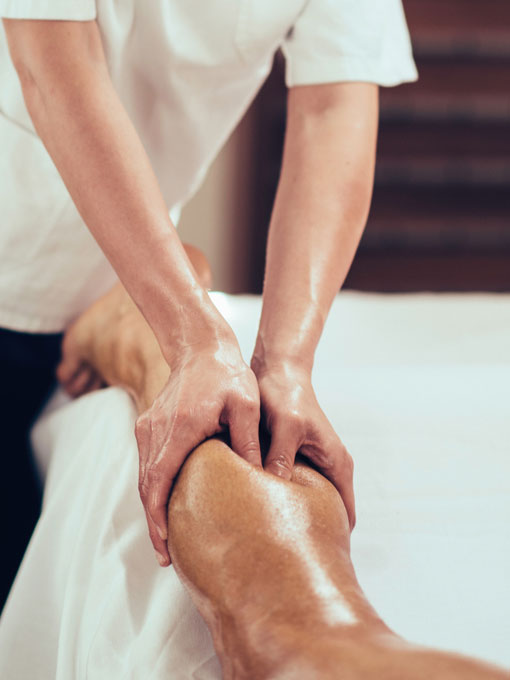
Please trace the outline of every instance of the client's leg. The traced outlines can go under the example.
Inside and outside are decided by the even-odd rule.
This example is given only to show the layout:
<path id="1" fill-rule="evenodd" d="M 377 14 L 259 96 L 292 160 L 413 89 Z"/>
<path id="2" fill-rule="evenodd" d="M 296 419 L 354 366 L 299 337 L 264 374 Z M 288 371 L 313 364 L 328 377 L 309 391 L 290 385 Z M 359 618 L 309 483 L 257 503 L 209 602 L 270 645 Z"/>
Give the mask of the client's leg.
<path id="1" fill-rule="evenodd" d="M 299 679 L 406 680 L 438 678 L 446 680 L 508 678 L 508 674 L 480 662 L 411 645 L 390 631 L 367 601 L 357 581 L 350 558 L 348 521 L 342 500 L 332 485 L 319 474 L 302 464 L 295 465 L 292 482 L 286 481 L 250 466 L 220 441 L 211 440 L 198 447 L 183 467 L 170 500 L 169 511 L 169 545 L 173 563 L 210 629 L 225 677 L 255 680 L 266 678 Z"/>
<path id="2" fill-rule="evenodd" d="M 296 465 L 292 481 L 286 481 L 250 466 L 218 440 L 211 440 L 196 448 L 183 466 L 169 503 L 169 548 L 175 566 L 211 630 L 226 678 L 351 679 L 371 678 L 375 680 L 437 678 L 448 680 L 509 677 L 505 674 L 483 664 L 453 655 L 425 650 L 406 643 L 388 629 L 368 603 L 357 582 L 350 559 L 347 517 L 341 498 L 330 483 L 305 465 Z M 167 379 L 168 368 L 146 323 L 120 287 L 99 301 L 77 322 L 67 338 L 73 349 L 109 383 L 123 386 L 133 394 L 140 411 L 150 404 Z"/>

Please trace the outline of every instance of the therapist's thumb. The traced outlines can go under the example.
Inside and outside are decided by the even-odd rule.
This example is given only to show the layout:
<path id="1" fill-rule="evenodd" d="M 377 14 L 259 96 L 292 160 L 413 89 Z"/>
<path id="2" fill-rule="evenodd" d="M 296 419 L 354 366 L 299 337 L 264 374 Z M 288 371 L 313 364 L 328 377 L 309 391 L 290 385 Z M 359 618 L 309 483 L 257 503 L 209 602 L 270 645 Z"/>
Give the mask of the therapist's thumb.
<path id="1" fill-rule="evenodd" d="M 235 410 L 229 418 L 229 430 L 232 449 L 241 457 L 251 464 L 259 467 L 262 465 L 259 438 L 259 425 L 260 415 L 259 406 L 248 404 L 246 408 L 241 411 Z"/>
<path id="2" fill-rule="evenodd" d="M 292 438 L 286 430 L 277 428 L 272 434 L 270 447 L 264 463 L 264 469 L 268 472 L 287 480 L 291 478 L 296 452 L 296 447 Z"/>

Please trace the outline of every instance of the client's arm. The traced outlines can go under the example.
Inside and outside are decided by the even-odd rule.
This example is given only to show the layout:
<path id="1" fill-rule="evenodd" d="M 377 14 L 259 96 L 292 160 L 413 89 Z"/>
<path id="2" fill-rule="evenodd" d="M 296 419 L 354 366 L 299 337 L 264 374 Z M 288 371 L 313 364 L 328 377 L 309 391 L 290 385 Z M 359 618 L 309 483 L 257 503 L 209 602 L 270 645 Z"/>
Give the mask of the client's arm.
<path id="1" fill-rule="evenodd" d="M 341 497 L 327 480 L 304 464 L 296 464 L 291 481 L 286 481 L 247 464 L 219 439 L 211 439 L 196 448 L 186 461 L 177 480 L 169 504 L 169 546 L 173 563 L 210 629 L 226 678 L 306 680 L 421 679 L 464 680 L 508 678 L 507 674 L 482 663 L 451 654 L 429 650 L 409 644 L 390 631 L 368 603 L 356 579 L 350 556 L 348 519 Z M 110 383 L 124 386 L 133 395 L 140 410 L 151 401 L 166 379 L 167 366 L 144 320 L 119 287 L 100 301 L 79 320 L 70 336 L 77 343 L 84 358 Z"/>

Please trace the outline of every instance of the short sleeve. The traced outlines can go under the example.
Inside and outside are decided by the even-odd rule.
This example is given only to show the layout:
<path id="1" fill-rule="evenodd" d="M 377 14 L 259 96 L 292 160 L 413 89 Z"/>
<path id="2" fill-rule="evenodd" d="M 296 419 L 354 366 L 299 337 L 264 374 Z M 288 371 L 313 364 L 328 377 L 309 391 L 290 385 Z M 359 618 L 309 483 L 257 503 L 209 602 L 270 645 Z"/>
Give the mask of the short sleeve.
<path id="1" fill-rule="evenodd" d="M 96 18 L 96 4 L 95 0 L 0 0 L 0 17 L 15 19 L 69 20 L 80 21 L 89 21 Z"/>
<path id="2" fill-rule="evenodd" d="M 309 0 L 282 44 L 282 48 L 286 61 L 286 86 L 348 81 L 374 82 L 385 87 L 417 80 L 417 70 L 413 59 L 411 43 L 401 0 Z"/>

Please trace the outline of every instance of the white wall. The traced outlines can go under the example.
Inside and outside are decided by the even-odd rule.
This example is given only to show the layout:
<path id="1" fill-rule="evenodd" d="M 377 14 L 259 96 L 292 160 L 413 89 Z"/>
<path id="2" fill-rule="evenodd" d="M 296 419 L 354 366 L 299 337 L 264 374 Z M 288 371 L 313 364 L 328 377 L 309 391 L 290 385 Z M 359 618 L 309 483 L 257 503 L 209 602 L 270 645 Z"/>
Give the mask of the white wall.
<path id="1" fill-rule="evenodd" d="M 184 208 L 179 226 L 179 233 L 183 241 L 197 246 L 205 252 L 211 264 L 214 279 L 213 288 L 230 292 L 241 292 L 247 289 L 246 264 L 249 255 L 246 245 L 247 226 L 251 200 L 250 183 L 252 179 L 253 114 L 248 112 L 215 161 L 199 191 Z"/>

